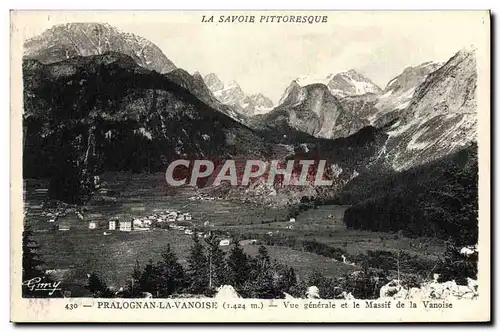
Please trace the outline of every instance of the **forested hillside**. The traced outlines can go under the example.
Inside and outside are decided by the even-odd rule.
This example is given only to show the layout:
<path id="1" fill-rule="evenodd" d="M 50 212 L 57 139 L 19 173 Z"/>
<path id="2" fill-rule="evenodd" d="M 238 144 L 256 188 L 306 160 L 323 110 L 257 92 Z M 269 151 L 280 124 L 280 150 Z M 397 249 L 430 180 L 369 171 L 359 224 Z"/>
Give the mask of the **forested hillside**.
<path id="1" fill-rule="evenodd" d="M 340 203 L 352 205 L 345 213 L 345 222 L 349 228 L 391 232 L 402 231 L 404 235 L 415 237 L 420 236 L 429 236 L 447 239 L 451 238 L 457 243 L 465 245 L 477 244 L 478 229 L 477 225 L 478 209 L 478 172 L 477 145 L 472 145 L 456 153 L 436 161 L 401 172 L 393 173 L 382 176 L 365 174 L 351 181 L 344 189 L 340 197 Z"/>

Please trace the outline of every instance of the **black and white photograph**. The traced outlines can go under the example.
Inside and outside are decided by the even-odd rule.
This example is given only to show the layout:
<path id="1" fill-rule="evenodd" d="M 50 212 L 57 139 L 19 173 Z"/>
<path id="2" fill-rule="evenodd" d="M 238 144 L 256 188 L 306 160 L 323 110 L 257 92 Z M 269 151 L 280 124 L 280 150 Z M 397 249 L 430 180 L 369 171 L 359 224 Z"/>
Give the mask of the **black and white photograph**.
<path id="1" fill-rule="evenodd" d="M 11 220 L 12 251 L 17 252 L 12 272 L 12 292 L 24 303 L 59 303 L 61 314 L 87 315 L 85 310 L 100 310 L 100 317 L 110 316 L 113 308 L 122 315 L 142 315 L 149 309 L 176 310 L 222 310 L 228 315 L 250 314 L 263 321 L 274 310 L 297 306 L 300 315 L 336 313 L 330 320 L 382 320 L 386 311 L 399 318 L 397 311 L 429 312 L 431 321 L 489 319 L 489 116 L 490 17 L 488 11 L 396 12 L 261 11 L 223 12 L 74 12 L 12 11 L 11 20 L 12 40 L 21 52 L 11 66 L 18 107 L 11 110 L 11 132 L 16 132 L 10 148 L 20 154 L 10 184 L 19 187 L 15 218 Z M 470 308 L 457 316 L 456 308 Z M 343 319 L 341 310 L 352 310 Z"/>

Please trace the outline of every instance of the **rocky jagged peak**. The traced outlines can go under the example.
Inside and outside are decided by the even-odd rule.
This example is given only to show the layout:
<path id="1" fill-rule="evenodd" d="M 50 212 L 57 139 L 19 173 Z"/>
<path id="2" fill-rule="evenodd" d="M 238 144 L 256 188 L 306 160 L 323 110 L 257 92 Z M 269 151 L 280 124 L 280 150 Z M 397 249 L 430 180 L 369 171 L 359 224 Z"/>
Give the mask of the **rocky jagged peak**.
<path id="1" fill-rule="evenodd" d="M 230 107 L 237 114 L 244 116 L 245 118 L 268 112 L 272 107 L 272 101 L 261 93 L 254 95 L 246 95 L 242 88 L 240 86 L 235 80 L 229 81 L 229 83 L 225 84 L 220 80 L 216 74 L 210 73 L 204 77 L 205 84 L 213 94 L 214 97 L 221 103 Z"/>
<path id="2" fill-rule="evenodd" d="M 463 51 L 458 52 L 442 66 L 428 75 L 422 83 L 416 88 L 411 100 L 400 115 L 395 129 L 389 132 L 390 138 L 389 144 L 396 143 L 389 153 L 393 157 L 392 164 L 395 169 L 406 169 L 422 163 L 436 159 L 459 150 L 466 146 L 476 139 L 477 111 L 477 99 L 476 95 L 477 77 L 476 60 L 473 52 Z"/>
<path id="3" fill-rule="evenodd" d="M 466 58 L 470 56 L 475 56 L 476 50 L 477 49 L 473 46 L 471 46 L 469 47 L 463 48 L 458 51 L 450 60 L 450 61 L 456 59 L 462 59 Z"/>
<path id="4" fill-rule="evenodd" d="M 203 78 L 199 71 L 195 71 L 192 76 L 197 80 L 201 79 L 202 81 L 203 79 Z"/>
<path id="5" fill-rule="evenodd" d="M 448 112 L 452 110 L 461 111 L 465 110 L 469 111 L 472 104 L 475 106 L 475 102 L 476 98 L 475 94 L 477 74 L 475 55 L 474 50 L 463 49 L 459 51 L 437 70 L 428 75 L 426 79 L 417 89 L 413 97 L 415 103 L 421 105 L 423 100 L 434 103 L 438 100 L 442 98 L 449 97 L 448 104 L 448 108 L 441 110 Z M 432 100 L 438 96 L 439 98 Z"/>
<path id="6" fill-rule="evenodd" d="M 414 89 L 425 80 L 428 75 L 441 67 L 443 63 L 428 61 L 416 66 L 410 66 L 405 68 L 401 74 L 389 81 L 384 90 L 384 94 L 398 92 L 396 91 L 402 90 L 402 91 Z M 412 97 L 412 93 L 407 94 L 407 99 Z"/>
<path id="7" fill-rule="evenodd" d="M 293 80 L 286 89 L 279 101 L 278 105 L 286 104 L 288 100 L 288 102 L 292 99 L 296 99 L 296 98 L 299 94 L 302 88 L 299 84 L 297 80 Z"/>
<path id="8" fill-rule="evenodd" d="M 220 79 L 215 73 L 209 73 L 203 78 L 208 88 L 213 92 L 215 91 L 224 89 L 224 84 Z"/>
<path id="9" fill-rule="evenodd" d="M 353 69 L 350 69 L 346 72 L 345 72 L 337 74 L 338 75 L 351 78 L 352 79 L 354 79 L 358 81 L 362 81 L 366 82 L 371 83 L 374 85 L 377 85 L 374 83 L 368 78 L 362 74 L 357 71 Z"/>
<path id="10" fill-rule="evenodd" d="M 267 109 L 273 108 L 273 104 L 271 100 L 267 97 L 261 93 L 257 93 L 259 94 L 254 94 L 247 97 L 249 101 L 253 103 L 254 104 L 256 108 Z"/>

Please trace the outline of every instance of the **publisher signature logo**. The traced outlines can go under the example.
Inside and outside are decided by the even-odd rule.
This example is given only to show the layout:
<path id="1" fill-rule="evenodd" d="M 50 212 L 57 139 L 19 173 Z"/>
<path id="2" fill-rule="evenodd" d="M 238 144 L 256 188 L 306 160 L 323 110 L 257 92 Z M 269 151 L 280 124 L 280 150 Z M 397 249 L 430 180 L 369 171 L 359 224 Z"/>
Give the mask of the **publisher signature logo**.
<path id="1" fill-rule="evenodd" d="M 62 285 L 60 281 L 54 282 L 42 282 L 42 278 L 40 277 L 36 277 L 31 279 L 23 281 L 22 285 L 27 287 L 30 291 L 37 291 L 48 292 L 49 295 L 53 295 L 56 291 L 60 291 L 63 289 L 58 286 Z"/>

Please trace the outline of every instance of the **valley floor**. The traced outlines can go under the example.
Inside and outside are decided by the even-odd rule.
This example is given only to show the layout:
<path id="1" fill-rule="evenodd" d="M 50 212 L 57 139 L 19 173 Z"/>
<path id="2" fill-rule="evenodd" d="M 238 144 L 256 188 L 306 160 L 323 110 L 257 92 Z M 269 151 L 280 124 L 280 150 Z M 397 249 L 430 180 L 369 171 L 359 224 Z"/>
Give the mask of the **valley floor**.
<path id="1" fill-rule="evenodd" d="M 83 286 L 87 279 L 87 274 L 94 272 L 102 276 L 110 286 L 119 287 L 125 285 L 137 260 L 142 266 L 150 260 L 158 260 L 161 252 L 169 242 L 184 266 L 192 243 L 191 236 L 179 230 L 154 228 L 148 231 L 121 232 L 108 230 L 108 220 L 113 217 L 128 219 L 143 217 L 166 210 L 177 210 L 190 213 L 194 218 L 187 223 L 190 228 L 206 232 L 210 231 L 218 233 L 222 240 L 236 235 L 245 239 L 257 239 L 257 245 L 245 241 L 241 242 L 245 251 L 254 256 L 260 244 L 265 244 L 271 258 L 292 266 L 301 278 L 305 278 L 316 270 L 325 276 L 335 277 L 361 269 L 358 265 L 318 254 L 288 245 L 292 241 L 312 241 L 342 250 L 352 256 L 374 250 L 397 251 L 401 250 L 428 260 L 437 260 L 445 250 L 443 241 L 424 239 L 409 239 L 395 234 L 350 230 L 342 223 L 345 206 L 323 206 L 300 213 L 293 223 L 287 218 L 288 210 L 219 199 L 209 200 L 191 200 L 197 193 L 191 188 L 167 194 L 163 174 L 108 173 L 101 176 L 109 199 L 104 201 L 94 199 L 85 207 L 84 220 L 68 217 L 70 229 L 66 231 L 57 230 L 57 223 L 48 223 L 49 217 L 42 215 L 45 208 L 40 204 L 45 199 L 47 184 L 44 180 L 25 180 L 25 205 L 27 223 L 32 226 L 34 238 L 40 246 L 40 254 L 47 268 L 63 274 L 66 284 Z M 97 229 L 88 229 L 89 221 L 96 221 Z M 222 249 L 229 250 L 229 246 Z"/>

